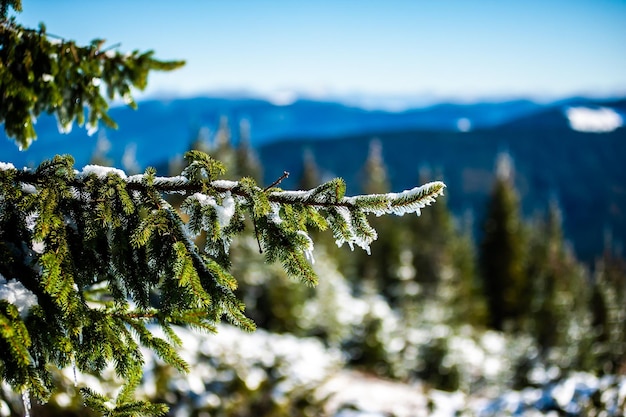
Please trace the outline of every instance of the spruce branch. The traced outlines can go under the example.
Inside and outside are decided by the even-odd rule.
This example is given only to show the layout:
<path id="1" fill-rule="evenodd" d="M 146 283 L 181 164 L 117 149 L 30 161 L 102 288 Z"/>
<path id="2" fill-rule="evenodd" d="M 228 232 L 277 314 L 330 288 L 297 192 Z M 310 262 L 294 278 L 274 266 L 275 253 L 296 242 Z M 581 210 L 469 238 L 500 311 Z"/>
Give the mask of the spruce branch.
<path id="1" fill-rule="evenodd" d="M 349 209 L 358 209 L 366 213 L 372 213 L 376 215 L 391 214 L 402 215 L 408 213 L 419 213 L 421 209 L 435 202 L 437 197 L 443 195 L 445 184 L 439 181 L 432 182 L 397 193 L 362 195 L 344 197 L 345 185 L 342 180 L 336 179 L 308 191 L 290 191 L 263 189 L 255 186 L 251 187 L 241 181 L 214 180 L 206 182 L 192 181 L 183 176 L 176 177 L 155 177 L 152 185 L 157 193 L 190 195 L 204 192 L 222 194 L 228 192 L 247 200 L 259 199 L 258 194 L 263 194 L 266 200 L 271 203 L 284 204 L 299 204 L 321 208 L 330 207 L 345 207 Z M 35 186 L 42 183 L 40 176 L 28 170 L 14 170 L 15 181 Z M 126 190 L 131 191 L 146 192 L 148 188 L 144 182 L 144 175 L 135 175 L 127 178 L 122 178 L 126 183 Z M 66 185 L 80 190 L 85 187 L 85 178 L 76 177 L 75 179 L 68 181 Z M 191 176 L 196 177 L 195 171 Z"/>
<path id="2" fill-rule="evenodd" d="M 129 176 L 119 169 L 90 165 L 75 171 L 71 156 L 58 156 L 34 169 L 17 169 L 9 163 L 0 163 L 0 252 L 0 274 L 19 278 L 41 303 L 31 309 L 29 321 L 23 322 L 12 305 L 0 302 L 0 348 L 13 352 L 13 360 L 0 359 L 6 381 L 18 390 L 27 387 L 44 400 L 51 390 L 48 365 L 64 367 L 74 360 L 79 371 L 101 373 L 110 362 L 125 384 L 115 404 L 88 389 L 82 391 L 86 403 L 106 415 L 133 415 L 152 406 L 132 401 L 132 395 L 141 376 L 143 359 L 140 346 L 147 347 L 175 368 L 185 372 L 187 365 L 175 352 L 181 341 L 171 326 L 178 325 L 212 332 L 223 318 L 245 330 L 254 331 L 255 325 L 244 313 L 244 304 L 236 297 L 237 279 L 230 274 L 229 245 L 234 236 L 243 231 L 245 214 L 251 219 L 259 247 L 268 262 L 279 262 L 288 274 L 314 286 L 318 280 L 313 265 L 313 243 L 308 228 L 330 229 L 338 245 L 358 246 L 367 251 L 377 236 L 366 215 L 418 213 L 443 193 L 444 183 L 435 182 L 398 193 L 345 196 L 345 182 L 338 178 L 307 191 L 286 191 L 276 188 L 286 174 L 264 189 L 249 177 L 235 182 L 219 179 L 225 170 L 221 163 L 200 152 L 187 153 L 188 165 L 178 177 L 157 177 L 154 169 L 147 169 L 144 174 Z M 173 208 L 165 198 L 172 193 L 184 196 L 180 211 Z M 155 337 L 147 326 L 157 324 L 166 338 Z M 196 245 L 195 236 L 204 232 L 207 240 L 203 248 Z M 32 367 L 31 357 L 40 365 Z M 47 332 L 36 332 L 44 326 Z"/>
<path id="3" fill-rule="evenodd" d="M 0 104 L 0 120 L 8 137 L 13 138 L 21 149 L 26 149 L 36 137 L 34 122 L 42 112 L 56 115 L 60 131 L 66 133 L 70 131 L 74 122 L 81 126 L 85 125 L 90 133 L 96 132 L 100 121 L 111 128 L 117 126 L 108 113 L 110 100 L 120 97 L 132 108 L 137 107 L 132 95 L 132 88 L 142 90 L 146 87 L 148 75 L 151 71 L 168 71 L 184 66 L 184 61 L 159 61 L 153 57 L 153 51 L 124 53 L 117 51 L 117 44 L 103 50 L 103 39 L 94 39 L 89 45 L 81 46 L 72 41 L 46 32 L 45 26 L 41 25 L 38 30 L 26 28 L 16 23 L 14 19 L 6 19 L 7 3 L 3 1 L 0 19 L 0 76 L 2 80 L 3 94 Z M 20 2 L 8 2 L 15 10 L 21 10 Z"/>

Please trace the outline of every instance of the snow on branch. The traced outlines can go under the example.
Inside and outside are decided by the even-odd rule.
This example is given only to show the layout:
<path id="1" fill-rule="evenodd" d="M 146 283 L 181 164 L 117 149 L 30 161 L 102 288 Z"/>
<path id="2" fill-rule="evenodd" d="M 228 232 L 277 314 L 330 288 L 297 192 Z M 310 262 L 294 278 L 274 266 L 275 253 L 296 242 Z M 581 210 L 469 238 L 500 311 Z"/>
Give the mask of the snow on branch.
<path id="1" fill-rule="evenodd" d="M 217 174 L 223 171 L 221 164 L 206 155 L 195 152 L 188 155 L 191 164 L 179 176 L 159 177 L 150 169 L 143 174 L 128 176 L 122 170 L 94 165 L 87 165 L 80 171 L 74 170 L 72 176 L 67 177 L 67 185 L 75 189 L 85 188 L 90 179 L 96 178 L 102 181 L 113 178 L 119 183 L 125 184 L 127 190 L 142 193 L 152 190 L 164 195 L 171 194 L 181 194 L 187 197 L 181 208 L 191 217 L 186 231 L 194 237 L 203 230 L 213 235 L 215 242 L 219 241 L 227 254 L 231 237 L 225 234 L 233 216 L 244 206 L 248 206 L 256 228 L 260 216 L 283 230 L 293 228 L 302 236 L 308 236 L 308 231 L 297 225 L 286 226 L 281 211 L 283 207 L 292 207 L 289 211 L 293 215 L 295 206 L 309 208 L 305 215 L 322 216 L 330 226 L 338 246 L 348 243 L 351 248 L 357 245 L 369 253 L 371 243 L 377 239 L 377 233 L 369 224 L 365 216 L 370 213 L 379 216 L 390 214 L 402 216 L 407 213 L 420 214 L 422 209 L 434 202 L 437 197 L 443 194 L 445 183 L 437 181 L 396 193 L 345 196 L 345 182 L 338 177 L 310 190 L 288 191 L 273 187 L 260 188 L 250 178 L 239 181 L 215 179 Z M 42 183 L 42 171 L 18 170 L 10 164 L 2 163 L 0 170 L 13 171 L 25 192 L 34 193 Z M 296 246 L 309 262 L 313 260 L 309 237 Z M 318 222 L 318 228 L 327 228 Z M 61 170 L 64 176 L 68 170 Z M 47 166 L 55 166 L 52 161 Z"/>
<path id="2" fill-rule="evenodd" d="M 443 191 L 446 186 L 443 182 L 437 181 L 397 193 L 366 195 L 345 198 L 341 201 L 356 207 L 361 207 L 364 212 L 368 213 L 372 213 L 378 216 L 386 214 L 393 214 L 401 216 L 407 213 L 412 213 L 421 214 L 421 209 L 435 202 L 436 197 L 443 195 Z"/>
<path id="3" fill-rule="evenodd" d="M 4 300 L 16 307 L 21 317 L 24 318 L 28 315 L 30 308 L 38 304 L 37 296 L 31 292 L 31 291 L 24 287 L 22 283 L 14 279 L 9 280 L 5 279 L 0 273 L 0 300 Z"/>

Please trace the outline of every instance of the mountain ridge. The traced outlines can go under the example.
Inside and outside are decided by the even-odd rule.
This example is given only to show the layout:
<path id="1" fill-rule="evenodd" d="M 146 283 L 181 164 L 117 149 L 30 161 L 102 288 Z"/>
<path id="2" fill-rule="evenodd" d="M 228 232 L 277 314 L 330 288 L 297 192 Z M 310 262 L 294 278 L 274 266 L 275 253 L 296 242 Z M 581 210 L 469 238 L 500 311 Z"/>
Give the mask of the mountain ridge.
<path id="1" fill-rule="evenodd" d="M 119 130 L 101 128 L 99 132 L 90 137 L 84 128 L 76 127 L 67 135 L 59 134 L 56 120 L 47 114 L 39 118 L 36 129 L 41 140 L 35 141 L 27 152 L 20 152 L 7 140 L 0 139 L 0 152 L 20 165 L 34 165 L 59 153 L 70 153 L 75 155 L 78 166 L 87 163 L 96 146 L 97 138 L 104 133 L 111 143 L 111 158 L 115 164 L 120 164 L 126 144 L 131 141 L 137 143 L 137 154 L 141 166 L 156 164 L 163 160 L 167 153 L 182 153 L 201 128 L 207 128 L 214 132 L 218 129 L 222 117 L 228 117 L 236 140 L 239 132 L 237 124 L 242 120 L 247 120 L 250 126 L 250 139 L 253 147 L 283 139 L 297 137 L 315 138 L 319 140 L 378 131 L 383 132 L 413 129 L 434 130 L 459 130 L 459 119 L 467 119 L 471 129 L 491 127 L 552 107 L 553 103 L 541 104 L 525 99 L 497 102 L 481 102 L 470 104 L 442 103 L 395 112 L 380 110 L 369 110 L 337 103 L 308 100 L 299 100 L 287 106 L 278 106 L 268 101 L 255 98 L 244 98 L 197 97 L 184 99 L 142 101 L 136 111 L 124 106 L 111 108 L 110 114 L 118 122 Z M 586 103 L 594 104 L 599 101 L 586 99 Z M 166 148 L 154 147 L 155 141 Z"/>

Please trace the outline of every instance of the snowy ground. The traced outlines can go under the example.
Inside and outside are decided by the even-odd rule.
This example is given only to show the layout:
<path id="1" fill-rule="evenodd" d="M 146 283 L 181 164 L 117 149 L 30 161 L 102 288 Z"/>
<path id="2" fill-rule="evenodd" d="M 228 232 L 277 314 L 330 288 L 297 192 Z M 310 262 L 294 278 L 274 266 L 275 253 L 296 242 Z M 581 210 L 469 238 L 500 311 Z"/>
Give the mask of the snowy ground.
<path id="1" fill-rule="evenodd" d="M 475 392 L 470 395 L 460 391 L 446 392 L 431 389 L 423 383 L 406 384 L 347 369 L 339 352 L 325 347 L 318 339 L 275 334 L 260 330 L 253 333 L 247 333 L 231 326 L 220 326 L 218 334 L 200 334 L 182 329 L 178 332 L 183 341 L 181 354 L 190 366 L 191 372 L 185 375 L 160 367 L 158 359 L 146 354 L 146 377 L 137 394 L 158 399 L 156 383 L 160 372 L 166 372 L 167 381 L 165 400 L 172 406 L 172 416 L 187 416 L 199 411 L 201 415 L 230 415 L 228 411 L 238 407 L 253 410 L 259 397 L 277 404 L 297 403 L 297 399 L 314 397 L 326 417 L 451 417 L 460 415 L 482 417 L 519 416 L 583 416 L 624 417 L 626 401 L 626 376 L 610 376 L 598 377 L 582 372 L 535 384 L 519 391 L 507 390 L 494 394 L 493 390 Z M 64 369 L 63 374 L 71 393 L 73 385 L 87 386 L 101 393 L 115 395 L 114 375 L 101 375 L 105 380 L 78 373 L 75 378 L 74 369 Z M 72 401 L 64 391 L 53 396 L 52 401 L 62 406 Z M 8 406 L 0 400 L 0 416 L 8 416 Z"/>
<path id="2" fill-rule="evenodd" d="M 469 397 L 460 392 L 446 392 L 426 389 L 421 385 L 408 385 L 376 378 L 352 371 L 341 370 L 319 391 L 324 394 L 333 393 L 327 405 L 328 415 L 334 417 L 418 417 L 422 416 L 435 417 L 451 417 L 460 415 L 473 416 L 524 416 L 528 417 L 543 416 L 580 416 L 595 415 L 587 412 L 592 403 L 599 400 L 603 405 L 598 416 L 626 416 L 626 378 L 619 379 L 611 376 L 600 378 L 584 373 L 577 373 L 559 383 L 537 388 L 527 388 L 521 391 L 509 391 L 495 398 L 480 396 Z"/>
<path id="3" fill-rule="evenodd" d="M 179 333 L 183 339 L 183 357 L 190 363 L 192 371 L 189 375 L 173 375 L 169 385 L 171 390 L 178 392 L 179 398 L 194 398 L 193 402 L 179 409 L 178 415 L 185 415 L 196 405 L 213 403 L 223 407 L 230 400 L 219 392 L 239 380 L 252 392 L 268 384 L 276 402 L 280 403 L 309 389 L 319 399 L 327 399 L 324 408 L 328 417 L 450 417 L 461 415 L 486 417 L 507 416 L 587 416 L 586 408 L 595 403 L 596 409 L 602 410 L 605 417 L 625 416 L 623 407 L 626 402 L 626 377 L 606 376 L 600 378 L 583 372 L 552 380 L 549 373 L 537 378 L 536 384 L 520 391 L 508 391 L 494 394 L 493 389 L 467 395 L 461 391 L 445 392 L 431 389 L 424 384 L 405 384 L 376 377 L 344 368 L 340 352 L 327 348 L 317 339 L 275 334 L 260 330 L 250 334 L 230 326 L 220 326 L 218 333 L 201 335 L 184 330 Z M 148 375 L 155 362 L 148 362 Z"/>

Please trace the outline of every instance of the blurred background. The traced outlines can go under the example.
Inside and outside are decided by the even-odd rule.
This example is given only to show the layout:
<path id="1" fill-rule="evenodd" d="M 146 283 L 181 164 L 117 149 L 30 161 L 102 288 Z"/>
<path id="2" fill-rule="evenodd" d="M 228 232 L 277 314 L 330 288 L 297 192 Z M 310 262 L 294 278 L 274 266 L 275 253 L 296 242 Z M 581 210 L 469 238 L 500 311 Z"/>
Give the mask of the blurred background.
<path id="1" fill-rule="evenodd" d="M 183 166 L 182 154 L 191 148 L 209 152 L 228 166 L 227 178 L 252 177 L 267 186 L 287 171 L 291 174 L 280 186 L 286 189 L 307 189 L 338 176 L 346 179 L 348 195 L 400 191 L 434 179 L 447 183 L 446 196 L 419 216 L 372 218 L 379 235 L 369 254 L 337 247 L 329 233 L 313 232 L 319 287 L 311 289 L 286 277 L 279 265 L 266 265 L 250 232 L 232 245 L 233 273 L 240 281 L 240 296 L 260 330 L 250 335 L 223 325 L 217 335 L 199 335 L 183 330 L 185 357 L 192 365 L 191 375 L 180 375 L 147 355 L 143 396 L 169 403 L 175 416 L 230 416 L 601 415 L 622 416 L 626 402 L 626 167 L 626 1 L 592 0 L 504 2 L 488 1 L 209 1 L 26 1 L 17 21 L 31 28 L 44 21 L 49 33 L 86 44 L 96 37 L 123 51 L 154 49 L 159 59 L 185 59 L 184 69 L 151 76 L 147 90 L 137 93 L 137 111 L 115 102 L 111 115 L 120 129 L 90 132 L 78 126 L 62 134 L 54 117 L 42 117 L 35 126 L 40 139 L 21 152 L 10 139 L 0 138 L 0 161 L 31 167 L 61 152 L 74 155 L 77 167 L 90 163 L 116 166 L 134 174 L 154 165 L 160 175 L 177 175 Z M 72 369 L 57 374 L 64 389 L 41 414 L 84 413 L 75 402 Z M 79 383 L 112 390 L 112 377 L 79 375 Z"/>

